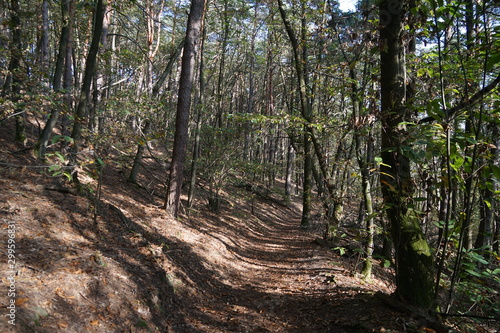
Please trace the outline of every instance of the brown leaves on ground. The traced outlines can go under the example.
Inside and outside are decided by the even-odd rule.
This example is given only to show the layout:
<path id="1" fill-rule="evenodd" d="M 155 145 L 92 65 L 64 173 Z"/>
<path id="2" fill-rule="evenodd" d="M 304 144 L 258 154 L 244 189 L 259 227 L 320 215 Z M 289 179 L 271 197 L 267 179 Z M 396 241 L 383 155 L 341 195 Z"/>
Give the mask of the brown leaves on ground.
<path id="1" fill-rule="evenodd" d="M 341 257 L 329 248 L 312 242 L 321 233 L 322 225 L 314 225 L 308 233 L 299 229 L 300 208 L 298 204 L 277 205 L 262 198 L 250 198 L 245 188 L 233 187 L 225 199 L 229 203 L 219 215 L 210 214 L 201 198 L 188 216 L 173 220 L 160 207 L 162 198 L 150 194 L 144 189 L 126 182 L 125 176 L 109 166 L 106 170 L 97 217 L 94 222 L 95 200 L 54 189 L 58 186 L 69 186 L 40 172 L 30 155 L 1 153 L 2 166 L 0 184 L 1 262 L 2 282 L 0 332 L 302 332 L 411 332 L 428 331 L 424 324 L 386 307 L 373 294 L 378 291 L 392 292 L 391 272 L 377 267 L 376 277 L 370 284 L 359 279 L 360 261 L 357 253 L 348 253 Z M 15 281 L 16 326 L 9 325 L 6 318 L 8 274 L 6 244 L 8 223 L 16 223 L 16 260 Z M 89 180 L 87 187 L 96 189 L 95 180 Z M 27 165 L 26 169 L 7 165 Z"/>

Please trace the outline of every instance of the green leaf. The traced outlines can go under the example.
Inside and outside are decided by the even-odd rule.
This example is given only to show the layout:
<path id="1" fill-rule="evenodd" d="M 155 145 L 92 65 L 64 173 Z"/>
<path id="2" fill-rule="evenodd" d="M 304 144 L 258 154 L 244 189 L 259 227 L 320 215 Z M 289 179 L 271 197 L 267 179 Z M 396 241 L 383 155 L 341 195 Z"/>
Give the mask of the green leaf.
<path id="1" fill-rule="evenodd" d="M 474 270 L 470 269 L 466 269 L 468 270 L 464 270 L 468 273 L 473 276 L 477 277 L 481 277 L 481 274 L 480 274 Z"/>
<path id="2" fill-rule="evenodd" d="M 66 142 L 68 143 L 72 143 L 75 141 L 70 136 L 62 135 L 56 135 L 51 139 L 51 143 L 53 144 L 57 142 L 61 139 Z"/>
<path id="3" fill-rule="evenodd" d="M 58 152 L 53 153 L 58 157 L 61 162 L 64 162 L 65 160 L 64 156 L 60 153 Z"/>
<path id="4" fill-rule="evenodd" d="M 62 168 L 58 165 L 51 165 L 48 170 L 50 172 L 57 171 L 61 169 Z"/>
<path id="5" fill-rule="evenodd" d="M 490 201 L 486 200 L 484 200 L 484 202 L 488 208 L 488 209 L 492 209 L 492 205 Z"/>
<path id="6" fill-rule="evenodd" d="M 488 261 L 483 258 L 484 257 L 479 254 L 474 252 L 471 252 L 468 254 L 471 259 L 475 260 L 475 261 L 485 265 L 489 264 L 488 263 Z"/>
<path id="7" fill-rule="evenodd" d="M 61 137 L 61 135 L 56 135 L 51 139 L 51 143 L 53 144 L 57 142 Z"/>
<path id="8" fill-rule="evenodd" d="M 457 155 L 454 156 L 454 163 L 450 163 L 450 166 L 456 171 L 458 171 L 461 166 L 463 165 L 465 160 L 464 157 L 461 156 L 457 154 Z"/>
<path id="9" fill-rule="evenodd" d="M 500 180 L 500 167 L 496 166 L 497 165 L 492 165 L 492 173 L 494 177 L 498 180 Z"/>
<path id="10" fill-rule="evenodd" d="M 488 71 L 492 70 L 494 66 L 499 64 L 500 62 L 500 53 L 494 53 L 490 55 L 490 56 L 487 60 L 486 66 L 486 70 Z"/>
<path id="11" fill-rule="evenodd" d="M 69 172 L 64 172 L 64 175 L 70 183 L 71 181 L 72 183 L 73 179 L 72 174 Z"/>
<path id="12" fill-rule="evenodd" d="M 344 247 L 336 247 L 332 249 L 332 250 L 336 251 L 334 250 L 338 250 L 341 257 L 342 256 L 345 254 L 346 250 Z"/>

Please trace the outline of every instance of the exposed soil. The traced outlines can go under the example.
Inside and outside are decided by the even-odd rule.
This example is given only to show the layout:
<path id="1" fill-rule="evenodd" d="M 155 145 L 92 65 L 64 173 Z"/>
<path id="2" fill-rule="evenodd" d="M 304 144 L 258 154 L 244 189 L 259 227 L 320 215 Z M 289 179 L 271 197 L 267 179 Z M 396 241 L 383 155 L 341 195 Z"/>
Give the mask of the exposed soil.
<path id="1" fill-rule="evenodd" d="M 284 204 L 277 195 L 272 201 L 259 197 L 242 187 L 230 186 L 224 196 L 224 204 L 219 214 L 211 213 L 206 206 L 205 194 L 201 188 L 193 210 L 174 220 L 161 207 L 162 186 L 147 181 L 148 175 L 142 176 L 141 184 L 149 184 L 148 189 L 126 182 L 126 174 L 116 164 L 108 163 L 102 178 L 102 190 L 98 201 L 94 195 L 87 196 L 72 194 L 71 186 L 58 177 L 50 177 L 28 151 L 11 153 L 23 147 L 9 142 L 11 134 L 3 133 L 0 139 L 0 215 L 1 229 L 0 268 L 3 285 L 0 297 L 0 332 L 317 332 L 434 332 L 425 320 L 391 309 L 375 295 L 380 291 L 389 295 L 393 290 L 392 270 L 375 265 L 375 279 L 366 283 L 359 277 L 361 263 L 358 252 L 348 251 L 342 255 L 313 241 L 321 235 L 323 225 L 318 221 L 307 231 L 300 230 L 300 201 Z M 15 224 L 16 266 L 14 272 L 9 269 L 7 253 L 8 226 Z M 8 294 L 11 276 L 15 278 L 15 326 L 9 324 Z M 82 175 L 83 182 L 96 193 L 97 180 Z M 165 177 L 152 160 L 146 159 L 159 179 Z"/>

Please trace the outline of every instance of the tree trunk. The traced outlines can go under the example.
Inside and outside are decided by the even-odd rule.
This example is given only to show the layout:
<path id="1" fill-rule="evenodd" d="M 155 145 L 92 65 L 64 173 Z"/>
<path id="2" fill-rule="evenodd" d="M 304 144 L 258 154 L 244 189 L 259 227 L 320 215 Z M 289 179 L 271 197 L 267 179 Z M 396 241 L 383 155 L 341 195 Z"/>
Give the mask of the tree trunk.
<path id="1" fill-rule="evenodd" d="M 216 95 L 216 108 L 217 106 L 216 122 L 217 126 L 221 128 L 223 125 L 223 84 L 225 75 L 226 50 L 227 48 L 230 30 L 230 19 L 228 4 L 228 0 L 224 0 L 223 18 L 221 18 L 223 26 L 222 29 L 221 58 L 219 64 L 219 70 L 217 82 Z"/>
<path id="2" fill-rule="evenodd" d="M 312 172 L 313 162 L 312 156 L 311 141 L 309 131 L 309 126 L 305 125 L 306 127 L 304 133 L 304 168 L 303 191 L 303 205 L 301 223 L 301 228 L 305 229 L 309 228 L 311 213 L 312 181 L 313 176 Z"/>
<path id="3" fill-rule="evenodd" d="M 10 21 L 8 22 L 12 38 L 9 44 L 10 52 L 10 57 L 8 69 L 9 73 L 4 83 L 3 90 L 4 94 L 10 94 L 13 102 L 15 105 L 19 101 L 20 97 L 22 79 L 21 70 L 22 49 L 21 38 L 21 20 L 20 5 L 18 0 L 10 0 L 10 9 L 11 12 Z M 25 132 L 25 112 L 21 107 L 16 106 L 14 111 L 16 128 L 15 137 L 16 141 L 24 143 L 26 139 Z"/>
<path id="4" fill-rule="evenodd" d="M 480 203 L 480 222 L 477 237 L 474 246 L 475 249 L 482 249 L 481 251 L 488 257 L 490 252 L 492 251 L 493 235 L 493 227 L 495 211 L 498 205 L 494 193 L 497 186 L 493 171 L 499 152 L 498 143 L 500 143 L 499 134 L 499 126 L 495 124 L 491 124 L 491 134 L 494 148 L 490 148 L 490 154 L 491 158 L 488 162 L 488 167 L 484 169 L 483 181 L 483 185 L 480 191 L 481 198 Z"/>
<path id="5" fill-rule="evenodd" d="M 497 199 L 495 202 L 495 208 L 493 218 L 493 222 L 494 230 L 492 242 L 493 243 L 492 248 L 494 252 L 499 253 L 500 243 L 500 210 L 498 209 L 499 205 Z M 493 137 L 497 139 L 494 139 L 494 143 L 497 148 L 495 149 L 495 153 L 493 157 L 493 166 L 499 169 L 500 165 L 500 126 L 496 125 L 493 130 Z M 500 189 L 499 182 L 495 181 L 493 184 L 493 191 L 497 193 Z"/>
<path id="6" fill-rule="evenodd" d="M 165 201 L 164 208 L 168 210 L 176 217 L 178 216 L 184 166 L 187 144 L 191 94 L 194 76 L 196 56 L 202 28 L 205 9 L 205 0 L 192 0 L 188 19 L 186 35 L 182 60 L 177 107 L 177 111 L 172 158 Z"/>
<path id="7" fill-rule="evenodd" d="M 189 186 L 188 201 L 188 207 L 191 208 L 193 203 L 195 191 L 196 184 L 196 180 L 198 168 L 198 162 L 201 143 L 201 135 L 202 115 L 205 101 L 204 100 L 205 89 L 204 66 L 204 60 L 203 56 L 205 41 L 206 33 L 206 29 L 203 29 L 202 38 L 200 49 L 200 55 L 199 60 L 200 64 L 199 69 L 199 89 L 198 100 L 195 104 L 198 112 L 196 122 L 195 137 L 193 147 L 191 169 L 191 177 Z"/>
<path id="8" fill-rule="evenodd" d="M 37 58 L 37 62 L 42 70 L 45 72 L 48 68 L 49 56 L 49 0 L 43 0 L 41 6 L 41 23 L 39 28 L 39 32 L 37 44 L 36 49 Z"/>
<path id="9" fill-rule="evenodd" d="M 93 101 L 89 110 L 88 127 L 91 132 L 99 133 L 103 130 L 99 128 L 100 122 L 99 120 L 103 118 L 99 110 L 104 108 L 99 106 L 105 99 L 106 91 L 103 87 L 110 84 L 105 82 L 105 80 L 108 76 L 104 72 L 105 66 L 97 68 L 93 78 Z M 108 42 L 109 28 L 111 23 L 113 12 L 114 11 L 110 0 L 106 5 L 103 18 L 102 30 L 100 38 L 99 55 L 101 55 L 108 47 Z M 106 59 L 110 59 L 110 57 L 105 57 Z"/>
<path id="10" fill-rule="evenodd" d="M 294 57 L 294 61 L 298 83 L 300 101 L 300 105 L 302 116 L 308 123 L 311 122 L 312 112 L 312 104 L 307 93 L 307 83 L 306 72 L 304 67 L 306 62 L 305 27 L 305 20 L 302 21 L 302 38 L 300 43 L 287 17 L 282 1 L 278 0 L 279 11 L 288 36 L 290 40 Z M 301 224 L 301 228 L 308 228 L 310 221 L 311 204 L 312 182 L 312 141 L 314 138 L 313 128 L 308 124 L 304 124 L 304 168 L 303 191 L 303 204 Z M 302 10 L 304 10 L 305 3 L 302 3 Z"/>
<path id="11" fill-rule="evenodd" d="M 59 42 L 59 47 L 53 79 L 52 81 L 53 89 L 56 93 L 61 91 L 61 84 L 65 68 L 71 67 L 71 45 L 70 41 L 72 32 L 72 26 L 74 11 L 74 0 L 63 0 L 61 3 L 61 12 L 63 25 Z M 44 159 L 50 136 L 57 122 L 61 111 L 60 107 L 55 106 L 52 110 L 49 116 L 38 141 L 35 145 L 35 153 L 40 159 Z M 69 86 L 64 88 L 68 90 Z M 65 93 L 69 93 L 67 90 Z"/>
<path id="12" fill-rule="evenodd" d="M 288 144 L 287 161 L 286 167 L 285 188 L 285 192 L 286 200 L 290 202 L 291 202 L 292 184 L 293 173 L 294 157 L 294 153 L 295 151 L 292 144 Z"/>
<path id="13" fill-rule="evenodd" d="M 82 134 L 82 127 L 85 122 L 86 110 L 90 96 L 92 80 L 95 72 L 97 56 L 102 32 L 104 15 L 107 2 L 106 0 L 96 0 L 96 7 L 94 19 L 92 39 L 86 61 L 84 74 L 78 104 L 76 109 L 74 122 L 71 136 L 74 140 L 72 150 L 71 159 L 73 164 L 76 164 L 76 157 Z M 76 177 L 75 181 L 79 181 Z"/>
<path id="14" fill-rule="evenodd" d="M 405 144 L 406 133 L 401 123 L 410 120 L 410 111 L 406 106 L 406 71 L 404 42 L 404 20 L 407 1 L 402 1 L 400 6 L 394 8 L 392 1 L 385 0 L 380 3 L 379 7 L 380 11 L 381 79 L 381 114 L 382 128 L 381 135 L 382 141 L 381 154 L 383 161 L 380 172 L 381 187 L 385 203 L 385 207 L 396 252 L 396 295 L 409 304 L 427 309 L 433 305 L 434 297 L 434 287 L 433 283 L 434 275 L 432 254 L 421 228 L 418 213 L 412 209 L 412 197 L 413 191 L 410 164 L 409 158 L 403 154 L 402 148 Z"/>
<path id="15" fill-rule="evenodd" d="M 148 144 L 148 136 L 151 129 L 151 122 L 150 120 L 146 120 L 143 131 L 142 136 L 139 140 L 137 151 L 135 156 L 134 161 L 128 180 L 129 181 L 135 184 L 137 180 L 137 176 L 141 165 L 143 153 L 146 145 Z"/>

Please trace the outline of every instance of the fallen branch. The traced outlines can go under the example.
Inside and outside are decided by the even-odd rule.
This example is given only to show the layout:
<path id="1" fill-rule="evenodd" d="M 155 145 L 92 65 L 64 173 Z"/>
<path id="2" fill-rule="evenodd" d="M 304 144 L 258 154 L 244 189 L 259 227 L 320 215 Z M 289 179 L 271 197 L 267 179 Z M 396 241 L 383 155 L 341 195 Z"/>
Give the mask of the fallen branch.
<path id="1" fill-rule="evenodd" d="M 75 195 L 79 195 L 80 193 L 76 189 L 64 187 L 58 186 L 53 186 L 47 185 L 49 186 L 45 186 L 44 189 L 50 191 L 55 191 L 59 192 L 64 193 Z"/>

